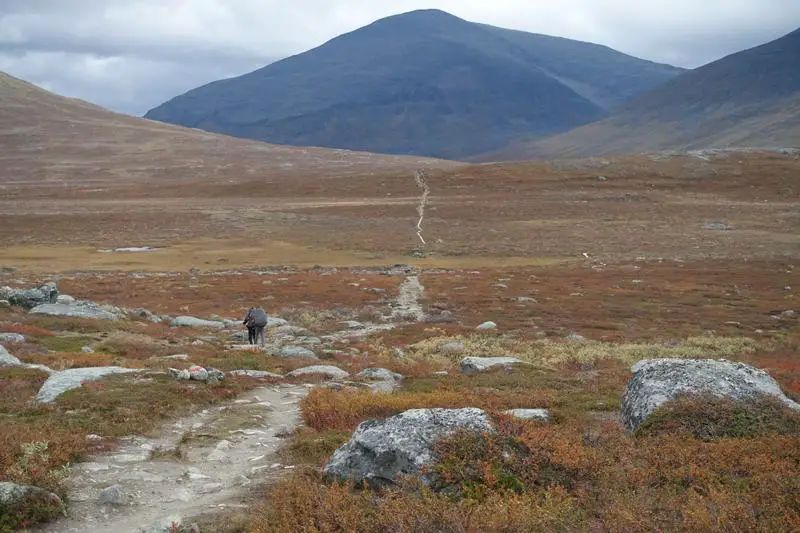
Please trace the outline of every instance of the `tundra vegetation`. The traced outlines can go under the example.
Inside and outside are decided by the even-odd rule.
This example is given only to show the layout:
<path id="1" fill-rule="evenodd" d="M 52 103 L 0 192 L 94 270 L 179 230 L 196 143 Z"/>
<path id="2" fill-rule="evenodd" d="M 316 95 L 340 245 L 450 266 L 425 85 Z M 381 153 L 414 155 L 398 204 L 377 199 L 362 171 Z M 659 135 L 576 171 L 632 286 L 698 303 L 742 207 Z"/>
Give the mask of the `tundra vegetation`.
<path id="1" fill-rule="evenodd" d="M 378 323 L 397 299 L 406 275 L 367 269 L 302 269 L 174 274 L 169 277 L 115 273 L 80 273 L 60 277 L 59 290 L 117 306 L 149 308 L 153 313 L 210 316 L 211 304 L 220 316 L 238 317 L 250 294 L 269 282 L 269 313 L 322 338 L 333 333 L 313 364 L 334 365 L 354 375 L 366 368 L 381 367 L 405 376 L 396 390 L 377 393 L 353 377 L 335 387 L 315 386 L 300 403 L 302 425 L 290 432 L 279 458 L 296 467 L 285 475 L 262 479 L 247 512 L 212 514 L 196 518 L 205 530 L 228 532 L 307 531 L 483 531 L 796 530 L 800 525 L 800 443 L 798 414 L 769 399 L 737 403 L 714 397 L 682 397 L 661 407 L 635 433 L 625 431 L 618 413 L 633 362 L 661 358 L 725 358 L 768 370 L 789 397 L 800 400 L 800 339 L 796 318 L 788 309 L 784 280 L 792 268 L 784 262 L 763 260 L 732 266 L 724 279 L 700 264 L 637 263 L 636 278 L 659 281 L 658 291 L 631 284 L 628 266 L 609 266 L 599 271 L 583 265 L 464 270 L 423 269 L 416 274 L 425 290 L 418 301 L 427 318 L 360 336 L 339 335 L 345 322 Z M 181 363 L 166 356 L 185 353 L 189 363 L 223 370 L 261 370 L 283 375 L 310 364 L 308 360 L 273 356 L 237 347 L 215 330 L 177 327 L 143 318 L 112 321 L 29 315 L 17 307 L 0 308 L 0 331 L 24 335 L 24 343 L 3 343 L 23 363 L 46 365 L 54 370 L 113 365 L 144 370 L 85 383 L 44 405 L 33 400 L 48 374 L 35 368 L 1 367 L 0 479 L 53 491 L 69 508 L 68 466 L 114 447 L 121 436 L 154 434 L 166 420 L 229 401 L 265 381 L 231 374 L 217 384 L 177 380 L 165 371 Z M 434 445 L 438 462 L 425 468 L 425 484 L 413 476 L 376 489 L 324 476 L 320 469 L 363 421 L 428 407 L 477 407 L 486 410 L 497 430 L 493 433 L 457 432 Z M 55 516 L 51 505 L 4 508 L 0 532 Z M 522 363 L 469 374 L 460 372 L 460 360 L 469 356 L 518 358 Z M 548 408 L 549 421 L 518 421 L 504 412 L 516 408 Z M 3 282 L 31 285 L 47 280 L 44 275 L 5 273 Z M 153 451 L 180 460 L 183 449 Z M 323 385 L 323 377 L 283 378 Z M 486 319 L 496 322 L 497 329 L 476 330 Z"/>

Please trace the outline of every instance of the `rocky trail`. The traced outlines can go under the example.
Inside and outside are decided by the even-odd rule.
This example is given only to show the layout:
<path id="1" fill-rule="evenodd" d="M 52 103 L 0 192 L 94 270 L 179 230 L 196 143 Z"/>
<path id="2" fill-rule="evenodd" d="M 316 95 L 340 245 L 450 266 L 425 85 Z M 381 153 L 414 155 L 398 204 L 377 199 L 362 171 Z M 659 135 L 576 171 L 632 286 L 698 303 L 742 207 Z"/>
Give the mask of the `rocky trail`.
<path id="1" fill-rule="evenodd" d="M 311 387 L 300 385 L 270 385 L 250 391 L 234 401 L 173 421 L 164 427 L 157 438 L 135 437 L 124 439 L 116 451 L 97 455 L 86 462 L 73 465 L 69 486 L 69 508 L 67 517 L 32 530 L 39 533 L 167 532 L 173 522 L 180 525 L 190 524 L 193 516 L 244 505 L 252 486 L 270 481 L 292 466 L 282 464 L 276 456 L 284 438 L 299 424 L 299 403 Z"/>
<path id="2" fill-rule="evenodd" d="M 91 533 L 98 532 L 171 533 L 175 531 L 191 531 L 192 518 L 247 506 L 253 488 L 276 479 L 293 465 L 283 465 L 277 455 L 284 438 L 289 437 L 300 422 L 299 403 L 314 385 L 293 385 L 284 383 L 260 387 L 230 402 L 169 422 L 151 436 L 132 436 L 122 439 L 114 451 L 95 455 L 71 467 L 68 483 L 68 507 L 65 517 L 29 530 L 40 533 Z M 426 320 L 420 300 L 425 290 L 417 275 L 405 271 L 406 276 L 382 323 L 343 322 L 347 329 L 323 336 L 326 342 L 368 335 L 393 328 L 402 322 Z M 49 372 L 50 378 L 36 398 L 40 401 L 52 401 L 64 391 L 108 374 L 131 370 L 116 367 L 80 368 L 58 372 L 40 365 L 27 365 L 0 347 L 0 366 L 34 367 Z M 286 350 L 305 350 L 311 359 L 319 359 L 306 345 L 313 347 L 322 342 L 305 329 L 274 318 L 272 334 L 267 347 L 230 345 L 228 349 L 252 349 L 285 355 Z M 397 387 L 402 376 L 383 370 L 366 375 L 372 389 L 387 392 Z M 227 331 L 231 324 L 188 317 L 171 318 L 171 325 Z M 308 373 L 325 374 L 334 381 L 350 376 L 338 367 L 316 365 L 296 370 L 288 375 Z M 45 287 L 21 292 L 9 289 L 11 295 L 54 301 L 53 290 Z M 66 304 L 41 304 L 29 301 L 28 306 L 78 305 L 83 310 L 94 302 L 71 303 L 71 297 L 60 296 Z M 46 314 L 73 316 L 72 310 L 48 309 Z M 119 317 L 132 312 L 140 316 L 147 310 L 125 310 L 113 308 Z M 234 371 L 230 374 L 269 375 L 265 372 Z M 102 436 L 88 435 L 89 439 L 102 440 Z M 228 321 L 238 327 L 238 321 Z"/>

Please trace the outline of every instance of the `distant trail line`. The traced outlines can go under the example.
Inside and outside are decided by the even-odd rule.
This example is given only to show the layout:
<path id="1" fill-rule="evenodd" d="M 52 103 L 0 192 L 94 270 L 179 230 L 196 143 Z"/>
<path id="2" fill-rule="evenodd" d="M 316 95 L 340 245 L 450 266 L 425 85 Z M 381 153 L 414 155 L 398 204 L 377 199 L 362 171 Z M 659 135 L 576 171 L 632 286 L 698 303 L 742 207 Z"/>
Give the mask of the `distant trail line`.
<path id="1" fill-rule="evenodd" d="M 422 223 L 424 219 L 424 210 L 427 204 L 428 198 L 430 191 L 427 182 L 427 176 L 423 170 L 415 171 L 415 181 L 417 185 L 422 191 L 422 195 L 417 210 L 419 217 L 416 228 L 417 228 L 417 235 L 424 246 L 426 243 L 422 236 Z"/>

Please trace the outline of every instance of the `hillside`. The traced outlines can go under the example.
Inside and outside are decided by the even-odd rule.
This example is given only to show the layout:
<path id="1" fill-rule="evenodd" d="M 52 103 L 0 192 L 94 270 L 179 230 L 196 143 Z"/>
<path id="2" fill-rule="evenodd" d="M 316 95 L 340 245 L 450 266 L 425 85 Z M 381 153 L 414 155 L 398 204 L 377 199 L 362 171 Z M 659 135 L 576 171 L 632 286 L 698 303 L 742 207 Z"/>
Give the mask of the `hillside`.
<path id="1" fill-rule="evenodd" d="M 679 76 L 650 92 L 628 103 L 608 118 L 544 140 L 513 145 L 505 149 L 481 156 L 481 160 L 521 159 L 622 154 L 646 151 L 695 149 L 736 146 L 768 147 L 800 145 L 800 49 L 800 28 L 772 42 L 734 54 Z"/>
<path id="2" fill-rule="evenodd" d="M 316 48 L 239 77 L 218 81 L 182 94 L 146 113 L 147 118 L 248 138 L 289 145 L 314 145 L 376 152 L 457 158 L 498 148 L 519 137 L 534 138 L 562 132 L 606 116 L 610 109 L 672 78 L 682 70 L 638 59 L 599 45 L 505 29 L 469 22 L 438 10 L 422 10 L 389 17 L 332 40 Z"/>
<path id="3" fill-rule="evenodd" d="M 327 149 L 282 147 L 189 129 L 111 112 L 83 101 L 59 96 L 0 72 L 0 183 L 8 194 L 12 186 L 29 183 L 62 187 L 83 187 L 105 182 L 149 182 L 166 185 L 165 180 L 204 179 L 235 183 L 244 179 L 268 182 L 280 177 L 322 173 L 326 176 L 342 176 L 421 166 L 448 166 L 454 163 L 427 159 L 379 155 Z"/>

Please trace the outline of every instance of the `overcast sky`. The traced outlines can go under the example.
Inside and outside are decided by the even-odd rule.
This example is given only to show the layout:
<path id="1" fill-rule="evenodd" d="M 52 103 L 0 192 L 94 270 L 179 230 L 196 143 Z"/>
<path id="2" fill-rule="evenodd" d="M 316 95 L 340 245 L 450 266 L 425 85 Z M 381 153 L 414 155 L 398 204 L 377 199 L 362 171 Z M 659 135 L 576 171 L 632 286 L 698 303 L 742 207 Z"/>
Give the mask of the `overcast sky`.
<path id="1" fill-rule="evenodd" d="M 421 8 L 439 8 L 466 19 L 504 27 L 600 43 L 638 57 L 690 68 L 774 39 L 800 27 L 800 0 L 426 0 L 32 0 L 0 0 L 0 70 L 64 95 L 79 97 L 118 111 L 140 115 L 161 102 L 207 82 L 248 72 L 280 58 L 307 50 L 339 34 L 350 31 L 385 16 Z"/>

